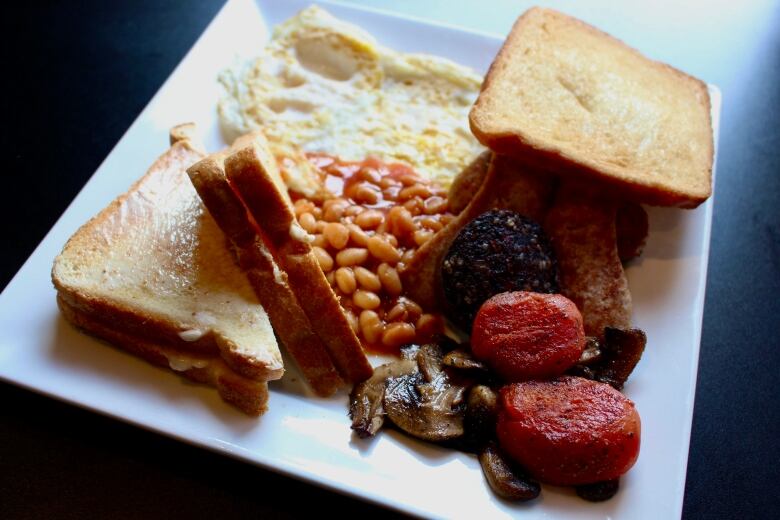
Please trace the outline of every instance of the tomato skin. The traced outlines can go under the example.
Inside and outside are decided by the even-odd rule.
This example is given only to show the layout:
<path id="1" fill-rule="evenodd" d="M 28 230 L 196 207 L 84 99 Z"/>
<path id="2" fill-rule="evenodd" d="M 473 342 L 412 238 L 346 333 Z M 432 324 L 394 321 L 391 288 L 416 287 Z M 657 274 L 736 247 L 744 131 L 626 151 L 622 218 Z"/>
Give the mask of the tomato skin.
<path id="1" fill-rule="evenodd" d="M 488 364 L 506 381 L 511 382 L 554 377 L 562 374 L 578 361 L 585 345 L 585 336 L 582 316 L 573 302 L 562 295 L 519 291 L 498 294 L 487 300 L 480 309 L 474 321 L 471 339 L 471 348 L 475 356 Z"/>
<path id="2" fill-rule="evenodd" d="M 532 476 L 543 482 L 556 485 L 580 485 L 614 479 L 626 473 L 636 462 L 640 450 L 641 422 L 633 402 L 609 385 L 573 376 L 564 376 L 551 381 L 532 381 L 504 386 L 499 393 L 499 412 L 497 426 L 497 435 L 502 449 L 513 459 L 525 467 Z"/>

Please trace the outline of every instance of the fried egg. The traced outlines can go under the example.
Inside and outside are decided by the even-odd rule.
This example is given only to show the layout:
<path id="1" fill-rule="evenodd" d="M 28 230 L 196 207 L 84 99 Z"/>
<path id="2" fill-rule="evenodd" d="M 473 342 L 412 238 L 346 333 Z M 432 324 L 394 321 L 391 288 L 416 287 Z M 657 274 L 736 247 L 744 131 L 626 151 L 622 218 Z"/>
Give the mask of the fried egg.
<path id="1" fill-rule="evenodd" d="M 249 131 L 262 129 L 278 155 L 294 156 L 292 149 L 331 154 L 343 160 L 358 161 L 374 155 L 386 162 L 402 162 L 412 167 L 422 176 L 448 186 L 455 175 L 483 150 L 468 128 L 468 112 L 478 94 L 482 78 L 472 70 L 439 57 L 419 54 L 403 54 L 379 45 L 371 35 L 358 27 L 337 19 L 319 7 L 311 6 L 277 27 L 270 41 L 257 58 L 243 65 L 226 70 L 219 76 L 225 92 L 218 107 L 223 132 L 229 140 Z M 291 181 L 292 187 L 306 194 L 314 189 L 304 173 Z"/>

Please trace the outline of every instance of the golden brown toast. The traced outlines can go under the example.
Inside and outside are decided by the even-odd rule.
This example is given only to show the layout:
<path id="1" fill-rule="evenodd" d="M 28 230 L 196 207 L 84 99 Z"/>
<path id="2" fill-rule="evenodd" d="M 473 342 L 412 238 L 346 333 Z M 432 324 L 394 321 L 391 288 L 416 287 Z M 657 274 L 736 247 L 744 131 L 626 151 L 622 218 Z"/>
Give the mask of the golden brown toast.
<path id="1" fill-rule="evenodd" d="M 93 316 L 71 305 L 64 296 L 58 295 L 57 300 L 60 311 L 69 322 L 85 332 L 95 336 L 123 349 L 157 366 L 168 368 L 194 381 L 216 387 L 223 400 L 232 404 L 249 415 L 260 415 L 267 409 L 268 393 L 267 382 L 248 378 L 234 371 L 218 356 L 191 351 L 181 351 L 146 336 L 137 336 L 117 328 L 111 323 L 103 323 Z"/>
<path id="2" fill-rule="evenodd" d="M 336 296 L 321 269 L 310 244 L 312 238 L 297 222 L 285 184 L 279 172 L 276 161 L 265 143 L 256 140 L 253 145 L 235 152 L 225 160 L 225 168 L 228 179 L 262 232 L 263 238 L 288 279 L 288 283 L 315 331 L 325 345 L 334 364 L 344 380 L 353 383 L 364 380 L 372 375 L 372 368 L 365 355 L 361 345 Z"/>
<path id="3" fill-rule="evenodd" d="M 596 179 L 621 196 L 649 204 L 695 207 L 710 196 L 713 149 L 709 94 L 706 84 L 667 65 L 650 60 L 618 40 L 580 21 L 549 9 L 532 8 L 518 19 L 487 74 L 479 97 L 470 114 L 470 125 L 475 136 L 495 152 L 512 155 L 548 168 L 554 167 L 556 173 L 576 179 Z"/>
<path id="4" fill-rule="evenodd" d="M 287 274 L 278 267 L 271 253 L 250 222 L 246 209 L 227 181 L 221 156 L 209 156 L 189 168 L 188 173 L 192 182 L 205 205 L 214 219 L 233 244 L 234 250 L 258 297 L 267 311 L 276 334 L 293 358 L 315 392 L 323 396 L 331 395 L 344 384 L 334 366 L 322 341 L 315 333 L 309 320 L 289 284 Z"/>
<path id="5" fill-rule="evenodd" d="M 283 373 L 282 359 L 267 315 L 243 272 L 235 263 L 222 233 L 203 206 L 185 172 L 186 168 L 205 155 L 182 135 L 172 135 L 173 144 L 130 189 L 84 225 L 71 237 L 53 264 L 52 279 L 61 299 L 81 317 L 79 326 L 105 338 L 109 331 L 138 343 L 144 343 L 205 356 L 220 362 L 240 376 L 260 383 L 281 377 Z M 234 396 L 232 401 L 265 402 L 257 396 L 246 395 L 241 398 Z M 128 339 L 119 346 L 130 349 Z M 65 312 L 66 319 L 77 315 Z M 249 413 L 259 413 L 256 406 Z"/>
<path id="6" fill-rule="evenodd" d="M 590 188 L 572 183 L 561 184 L 557 191 L 554 204 L 548 211 L 543 227 L 551 239 L 557 258 L 562 293 L 574 302 L 582 314 L 586 334 L 597 337 L 603 337 L 605 327 L 624 329 L 630 328 L 631 310 L 631 298 L 626 277 L 618 252 L 616 232 L 616 215 L 618 203 L 601 197 Z"/>
<path id="7" fill-rule="evenodd" d="M 536 171 L 507 156 L 494 154 L 480 187 L 468 204 L 459 215 L 420 248 L 402 273 L 402 280 L 409 296 L 421 305 L 429 309 L 437 309 L 444 300 L 441 282 L 441 264 L 452 242 L 464 226 L 481 214 L 492 209 L 506 209 L 514 211 L 539 222 L 550 202 L 554 187 L 554 182 L 551 177 Z"/>

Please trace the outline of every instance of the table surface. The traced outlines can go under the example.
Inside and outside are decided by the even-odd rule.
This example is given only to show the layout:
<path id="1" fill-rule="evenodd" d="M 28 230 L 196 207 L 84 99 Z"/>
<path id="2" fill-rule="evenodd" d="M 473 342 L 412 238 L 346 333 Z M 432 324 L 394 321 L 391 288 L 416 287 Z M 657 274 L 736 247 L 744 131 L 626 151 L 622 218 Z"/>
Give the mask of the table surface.
<path id="1" fill-rule="evenodd" d="M 555 7 L 587 18 L 646 53 L 721 87 L 724 96 L 710 261 L 698 381 L 683 517 L 690 518 L 761 518 L 778 508 L 780 416 L 773 376 L 780 361 L 780 343 L 777 338 L 780 285 L 780 127 L 780 5 L 776 2 L 604 2 L 556 2 Z M 132 0 L 105 2 L 91 0 L 79 2 L 18 2 L 4 8 L 1 33 L 4 75 L 2 155 L 9 183 L 2 191 L 3 253 L 0 257 L 0 288 L 5 286 L 220 8 L 221 0 L 190 2 Z M 314 503 L 328 511 L 390 516 L 388 511 L 235 461 L 0 383 L 0 518 L 124 518 L 300 516 Z M 371 0 L 362 4 L 487 32 L 504 35 L 528 1 L 456 2 Z M 295 500 L 278 500 L 281 492 Z"/>

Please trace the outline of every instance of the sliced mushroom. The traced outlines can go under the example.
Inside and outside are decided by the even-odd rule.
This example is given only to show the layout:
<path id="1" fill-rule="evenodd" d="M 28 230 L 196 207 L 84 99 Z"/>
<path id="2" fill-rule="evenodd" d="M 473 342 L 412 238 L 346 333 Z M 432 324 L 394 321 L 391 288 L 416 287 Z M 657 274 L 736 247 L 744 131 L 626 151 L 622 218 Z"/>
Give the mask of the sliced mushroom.
<path id="1" fill-rule="evenodd" d="M 640 359 L 644 350 L 646 342 L 646 336 L 644 332 L 638 329 L 620 329 L 607 327 L 604 331 L 604 340 L 595 348 L 590 340 L 578 363 L 568 371 L 568 373 L 609 384 L 618 390 L 622 390 L 624 384 Z M 598 353 L 588 353 L 589 349 L 597 349 Z"/>
<path id="2" fill-rule="evenodd" d="M 491 444 L 480 453 L 479 460 L 484 474 L 488 483 L 495 493 L 505 499 L 515 501 L 526 501 L 536 498 L 540 494 L 541 488 L 538 482 L 527 476 L 517 468 L 513 468 L 503 457 L 495 446 Z"/>
<path id="3" fill-rule="evenodd" d="M 483 363 L 475 359 L 471 353 L 462 349 L 457 349 L 448 353 L 444 356 L 442 361 L 444 365 L 461 370 L 477 371 L 482 372 L 486 372 L 489 368 Z"/>
<path id="4" fill-rule="evenodd" d="M 443 355 L 441 350 L 437 344 L 431 343 L 420 347 L 416 355 L 416 360 L 420 371 L 425 379 L 427 383 L 434 383 L 436 379 L 441 377 L 443 368 Z"/>
<path id="5" fill-rule="evenodd" d="M 469 390 L 464 425 L 464 441 L 465 447 L 474 451 L 478 451 L 495 439 L 495 432 L 497 409 L 497 394 L 490 387 L 483 385 L 476 385 Z"/>
<path id="6" fill-rule="evenodd" d="M 392 378 L 417 372 L 417 362 L 407 359 L 403 359 L 374 368 L 373 376 L 354 387 L 350 397 L 350 416 L 352 420 L 351 427 L 360 438 L 372 437 L 382 427 L 384 420 L 383 398 L 388 378 Z"/>
<path id="7" fill-rule="evenodd" d="M 598 362 L 597 380 L 607 383 L 620 391 L 624 384 L 641 358 L 646 344 L 646 334 L 639 329 L 629 329 L 625 330 L 614 328 L 605 328 L 604 337 L 604 344 L 602 348 L 602 359 Z"/>
<path id="8" fill-rule="evenodd" d="M 590 336 L 586 338 L 586 344 L 578 362 L 578 364 L 585 365 L 589 365 L 598 361 L 601 357 L 601 347 L 598 338 Z"/>
<path id="9" fill-rule="evenodd" d="M 586 485 L 577 486 L 576 491 L 578 495 L 585 500 L 593 502 L 598 502 L 605 501 L 613 497 L 617 492 L 619 488 L 619 479 L 614 479 L 612 480 L 604 481 Z"/>
<path id="10" fill-rule="evenodd" d="M 401 357 L 403 359 L 415 360 L 418 352 L 420 348 L 420 345 L 412 343 L 402 347 L 400 351 Z"/>
<path id="11" fill-rule="evenodd" d="M 415 357 L 419 372 L 409 375 L 390 379 L 387 384 L 384 396 L 384 408 L 391 421 L 402 430 L 411 435 L 424 440 L 440 442 L 458 438 L 463 435 L 464 399 L 467 387 L 452 381 L 442 365 L 443 352 L 438 344 L 432 343 L 421 346 L 417 349 Z"/>
<path id="12" fill-rule="evenodd" d="M 384 409 L 389 419 L 400 429 L 413 436 L 424 440 L 437 442 L 455 439 L 463 435 L 463 396 L 466 388 L 447 384 L 444 377 L 435 379 L 434 382 L 426 382 L 421 372 L 394 378 L 389 380 L 384 394 Z"/>

